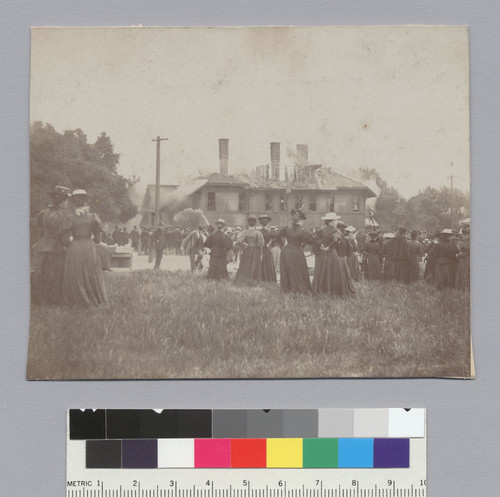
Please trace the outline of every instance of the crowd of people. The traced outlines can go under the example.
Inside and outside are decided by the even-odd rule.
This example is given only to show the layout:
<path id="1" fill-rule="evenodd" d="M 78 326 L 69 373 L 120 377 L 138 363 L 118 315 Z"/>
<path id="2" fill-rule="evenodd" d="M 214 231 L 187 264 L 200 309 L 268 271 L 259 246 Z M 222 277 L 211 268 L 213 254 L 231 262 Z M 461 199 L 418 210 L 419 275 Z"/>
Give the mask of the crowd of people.
<path id="1" fill-rule="evenodd" d="M 322 217 L 324 226 L 306 230 L 302 225 L 307 216 L 299 209 L 291 210 L 289 224 L 284 227 L 269 226 L 272 220 L 269 215 L 249 216 L 247 226 L 228 227 L 221 217 L 214 226 L 199 226 L 195 229 L 168 227 L 160 222 L 158 227 L 135 227 L 128 233 L 126 229 L 116 226 L 112 233 L 107 234 L 98 216 L 89 212 L 88 195 L 84 190 L 71 191 L 58 185 L 51 193 L 52 203 L 35 218 L 39 239 L 32 248 L 35 259 L 33 278 L 33 302 L 90 306 L 107 303 L 101 270 L 110 270 L 110 253 L 106 245 L 130 246 L 139 254 L 155 254 L 154 268 L 159 269 L 164 251 L 174 254 L 189 256 L 191 272 L 202 270 L 205 255 L 209 254 L 207 279 L 229 280 L 228 263 L 238 268 L 233 278 L 236 285 L 257 284 L 261 282 L 279 283 L 283 292 L 325 294 L 335 297 L 351 297 L 356 295 L 355 282 L 366 281 L 398 282 L 410 285 L 421 278 L 438 289 L 453 288 L 470 290 L 470 227 L 465 223 L 460 230 L 445 229 L 431 233 L 398 227 L 394 233 L 372 228 L 362 230 L 346 225 L 337 213 L 329 212 Z"/>
<path id="2" fill-rule="evenodd" d="M 291 212 L 290 224 L 282 228 L 269 225 L 272 220 L 269 215 L 249 216 L 247 227 L 228 227 L 223 219 L 218 220 L 215 228 L 200 226 L 186 235 L 181 242 L 181 253 L 190 256 L 191 271 L 203 269 L 203 255 L 209 250 L 210 256 L 207 278 L 221 280 L 230 278 L 227 268 L 228 263 L 239 263 L 234 279 L 235 284 L 251 284 L 261 282 L 277 282 L 277 273 L 282 291 L 320 294 L 328 294 L 341 297 L 354 296 L 356 292 L 354 281 L 394 281 L 410 285 L 422 277 L 440 290 L 453 287 L 464 290 L 470 289 L 470 227 L 465 223 L 460 230 L 443 229 L 437 232 L 410 231 L 401 226 L 393 233 L 374 228 L 359 231 L 352 226 L 347 226 L 336 213 L 331 212 L 322 217 L 325 226 L 310 230 L 301 226 L 306 217 L 302 211 L 295 209 Z M 160 226 L 153 232 L 151 239 L 157 253 L 155 267 L 159 269 L 165 233 L 175 228 Z M 308 263 L 307 257 L 314 257 L 314 264 Z"/>

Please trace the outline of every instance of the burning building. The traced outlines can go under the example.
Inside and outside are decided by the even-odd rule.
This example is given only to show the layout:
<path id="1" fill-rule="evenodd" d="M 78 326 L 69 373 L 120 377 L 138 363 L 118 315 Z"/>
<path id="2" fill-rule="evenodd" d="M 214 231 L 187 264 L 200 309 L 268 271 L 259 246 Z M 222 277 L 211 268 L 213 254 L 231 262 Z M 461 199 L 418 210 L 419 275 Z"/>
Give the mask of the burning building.
<path id="1" fill-rule="evenodd" d="M 185 208 L 201 209 L 211 224 L 215 224 L 216 218 L 223 217 L 230 226 L 245 225 L 249 214 L 258 215 L 267 214 L 272 218 L 272 224 L 279 226 L 287 224 L 289 220 L 289 211 L 294 208 L 301 208 L 308 215 L 304 226 L 318 226 L 322 224 L 321 217 L 327 212 L 334 211 L 341 216 L 345 223 L 360 228 L 365 227 L 366 207 L 366 199 L 377 196 L 372 190 L 363 184 L 325 168 L 320 164 L 309 163 L 308 154 L 308 146 L 304 144 L 297 145 L 296 159 L 293 164 L 281 164 L 280 151 L 280 142 L 270 142 L 270 163 L 258 166 L 249 174 L 230 175 L 228 166 L 229 154 L 229 141 L 225 138 L 219 140 L 220 171 L 181 185 L 162 185 L 160 189 L 161 219 L 168 224 L 172 224 L 174 214 Z M 154 209 L 154 185 L 148 185 L 141 210 L 143 214 L 142 224 L 152 224 Z"/>

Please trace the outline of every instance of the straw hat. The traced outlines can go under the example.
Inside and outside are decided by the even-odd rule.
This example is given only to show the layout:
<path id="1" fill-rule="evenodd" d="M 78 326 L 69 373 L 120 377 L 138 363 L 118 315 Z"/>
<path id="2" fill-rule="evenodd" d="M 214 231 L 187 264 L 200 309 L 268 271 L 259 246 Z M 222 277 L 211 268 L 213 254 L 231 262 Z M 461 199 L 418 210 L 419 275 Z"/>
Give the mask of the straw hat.
<path id="1" fill-rule="evenodd" d="M 328 212 L 320 219 L 325 220 L 329 220 L 331 221 L 340 219 L 341 217 L 334 212 Z"/>
<path id="2" fill-rule="evenodd" d="M 72 196 L 88 196 L 88 193 L 83 189 L 77 189 L 73 191 Z"/>
<path id="3" fill-rule="evenodd" d="M 452 229 L 444 229 L 439 233 L 441 234 L 452 235 L 453 233 Z"/>
<path id="4" fill-rule="evenodd" d="M 219 218 L 219 220 L 218 218 L 216 224 L 221 224 L 226 225 L 226 223 L 224 219 L 223 218 Z"/>

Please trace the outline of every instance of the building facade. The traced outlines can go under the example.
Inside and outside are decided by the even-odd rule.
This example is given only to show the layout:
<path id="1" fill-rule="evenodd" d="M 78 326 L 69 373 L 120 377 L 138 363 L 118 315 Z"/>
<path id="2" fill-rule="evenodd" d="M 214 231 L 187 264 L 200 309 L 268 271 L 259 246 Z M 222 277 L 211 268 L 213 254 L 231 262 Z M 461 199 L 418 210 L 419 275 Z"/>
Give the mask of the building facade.
<path id="1" fill-rule="evenodd" d="M 283 226 L 288 223 L 291 209 L 301 208 L 306 215 L 305 226 L 311 227 L 323 224 L 321 218 L 327 212 L 335 212 L 340 215 L 345 223 L 360 228 L 365 227 L 366 209 L 366 199 L 377 195 L 363 184 L 324 168 L 319 164 L 310 164 L 308 160 L 308 145 L 297 145 L 297 161 L 291 165 L 280 165 L 280 144 L 274 141 L 270 146 L 271 163 L 256 167 L 249 175 L 228 175 L 228 139 L 220 139 L 219 145 L 220 171 L 203 178 L 198 178 L 191 191 L 187 190 L 181 202 L 168 202 L 169 191 L 172 198 L 178 197 L 182 184 L 174 195 L 173 186 L 165 186 L 165 197 L 160 199 L 162 220 L 172 225 L 173 215 L 183 208 L 189 207 L 202 210 L 212 226 L 219 217 L 223 217 L 229 226 L 244 226 L 249 215 L 259 216 L 265 213 L 272 218 L 271 225 Z M 143 216 L 147 205 L 154 206 L 154 187 L 149 186 L 147 192 L 147 202 L 143 202 Z"/>

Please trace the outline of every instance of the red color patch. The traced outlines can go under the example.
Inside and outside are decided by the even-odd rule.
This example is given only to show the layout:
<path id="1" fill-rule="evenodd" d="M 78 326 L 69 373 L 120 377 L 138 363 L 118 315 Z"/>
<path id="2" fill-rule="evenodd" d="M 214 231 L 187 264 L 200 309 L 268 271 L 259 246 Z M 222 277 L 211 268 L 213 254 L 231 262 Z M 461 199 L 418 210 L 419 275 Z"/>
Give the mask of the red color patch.
<path id="1" fill-rule="evenodd" d="M 231 439 L 231 468 L 266 468 L 266 439 Z"/>

